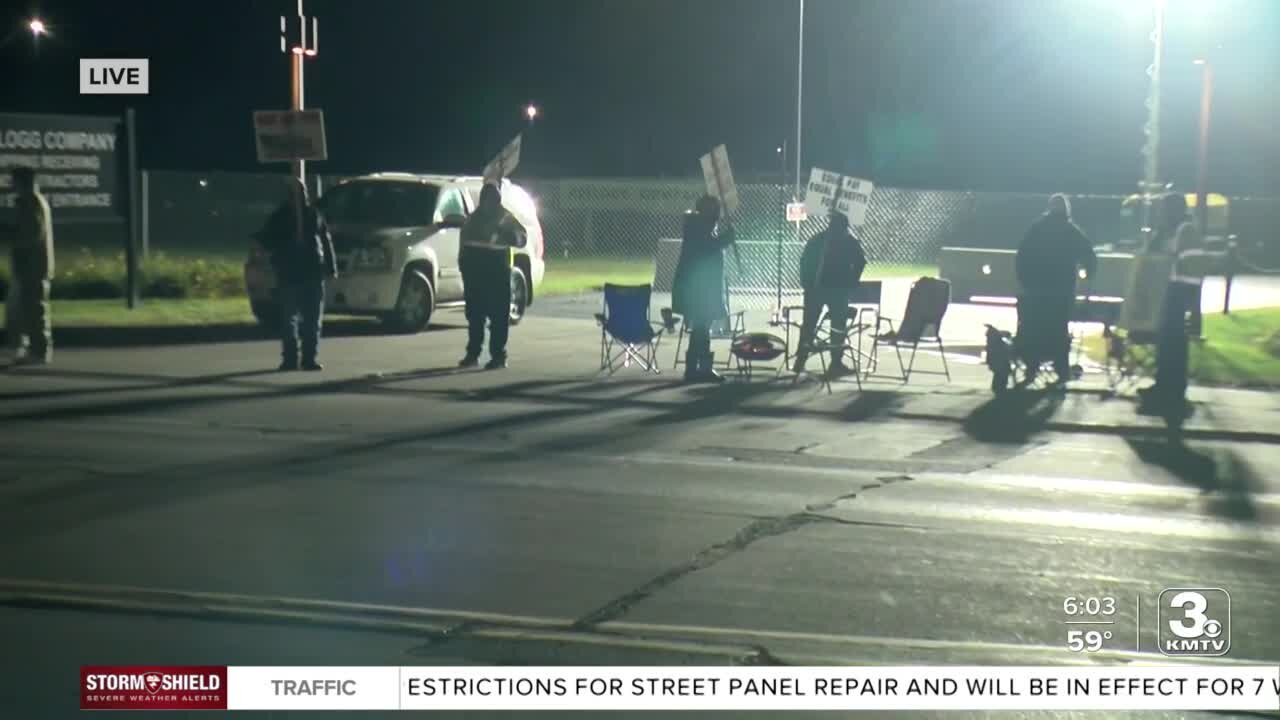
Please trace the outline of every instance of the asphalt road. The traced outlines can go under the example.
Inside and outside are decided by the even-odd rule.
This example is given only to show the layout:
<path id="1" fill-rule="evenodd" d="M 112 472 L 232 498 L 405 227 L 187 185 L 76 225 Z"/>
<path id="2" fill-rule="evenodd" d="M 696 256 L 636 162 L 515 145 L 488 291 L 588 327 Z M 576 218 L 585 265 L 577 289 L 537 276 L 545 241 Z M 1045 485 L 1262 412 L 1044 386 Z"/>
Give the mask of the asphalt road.
<path id="1" fill-rule="evenodd" d="M 0 706 L 21 710 L 15 717 L 67 717 L 76 712 L 78 667 L 83 664 L 413 665 L 512 664 L 1025 664 L 1157 662 L 1157 596 L 1165 587 L 1223 587 L 1232 593 L 1232 647 L 1224 662 L 1280 662 L 1280 480 L 1280 455 L 1271 444 L 1215 443 L 1173 449 L 1160 439 L 1039 432 L 1028 426 L 991 442 L 966 423 L 914 419 L 910 408 L 977 408 L 985 401 L 980 372 L 960 361 L 955 383 L 841 385 L 829 396 L 814 383 L 756 383 L 695 389 L 628 370 L 606 381 L 593 377 L 599 346 L 581 321 L 534 317 L 516 332 L 511 370 L 454 372 L 462 331 L 449 327 L 413 337 L 346 337 L 326 340 L 324 374 L 275 374 L 271 344 L 251 342 L 144 349 L 59 350 L 57 366 L 0 373 L 0 656 L 6 666 Z M 1090 655 L 1066 650 L 1065 598 L 1114 597 L 1107 649 Z M 1059 414 L 1096 399 L 1072 394 Z"/>

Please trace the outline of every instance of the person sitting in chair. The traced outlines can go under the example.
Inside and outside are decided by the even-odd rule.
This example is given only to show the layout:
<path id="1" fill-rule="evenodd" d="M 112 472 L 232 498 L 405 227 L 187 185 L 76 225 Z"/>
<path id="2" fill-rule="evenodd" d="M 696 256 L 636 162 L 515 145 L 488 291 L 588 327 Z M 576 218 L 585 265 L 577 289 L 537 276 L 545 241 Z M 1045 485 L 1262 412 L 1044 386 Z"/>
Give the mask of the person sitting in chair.
<path id="1" fill-rule="evenodd" d="M 826 229 L 811 238 L 805 245 L 800 262 L 801 285 L 804 290 L 804 313 L 799 346 L 794 365 L 794 372 L 802 374 L 813 344 L 820 316 L 825 306 L 831 323 L 830 347 L 831 363 L 827 372 L 834 377 L 849 372 L 843 363 L 844 344 L 848 318 L 848 300 L 851 291 L 856 288 L 868 261 L 859 240 L 851 231 L 847 216 L 838 212 L 832 212 Z"/>

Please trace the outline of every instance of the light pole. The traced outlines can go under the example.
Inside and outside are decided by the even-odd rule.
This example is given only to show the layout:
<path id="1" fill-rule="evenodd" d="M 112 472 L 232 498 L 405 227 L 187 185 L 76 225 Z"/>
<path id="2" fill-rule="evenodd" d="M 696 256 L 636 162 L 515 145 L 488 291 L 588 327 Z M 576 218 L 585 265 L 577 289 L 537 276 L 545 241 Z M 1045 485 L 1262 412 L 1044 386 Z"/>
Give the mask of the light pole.
<path id="1" fill-rule="evenodd" d="M 1197 228 L 1202 239 L 1207 236 L 1208 206 L 1207 190 L 1208 178 L 1208 150 L 1211 119 L 1214 73 L 1211 61 L 1207 57 L 1193 61 L 1202 68 L 1202 72 L 1199 129 L 1197 186 L 1196 191 L 1196 214 Z"/>
<path id="2" fill-rule="evenodd" d="M 801 197 L 801 177 L 802 167 L 801 162 L 802 109 L 803 87 L 804 21 L 804 0 L 799 0 L 799 17 L 797 71 L 796 126 L 795 161 L 796 168 L 794 200 L 798 202 Z M 799 233 L 799 228 L 797 224 L 797 238 Z"/>
<path id="3" fill-rule="evenodd" d="M 287 41 L 288 28 L 286 16 L 280 16 L 280 43 L 281 53 L 289 53 L 291 61 L 291 109 L 297 111 L 305 108 L 304 59 L 313 58 L 318 54 L 318 24 L 316 18 L 310 18 L 311 32 L 309 38 L 307 31 L 307 18 L 304 13 L 303 0 L 297 0 L 298 43 L 290 46 Z M 292 163 L 293 175 L 305 184 L 305 161 L 299 160 Z"/>
<path id="4" fill-rule="evenodd" d="M 1144 178 L 1140 184 L 1143 195 L 1143 220 L 1142 225 L 1144 230 L 1151 227 L 1152 215 L 1151 193 L 1161 187 L 1159 175 L 1160 116 L 1161 94 L 1161 75 L 1163 62 L 1166 7 L 1166 0 L 1154 0 L 1153 5 L 1155 26 L 1149 37 L 1153 45 L 1154 58 L 1147 71 L 1150 78 L 1148 96 L 1146 102 L 1148 114 L 1144 130 L 1146 141 L 1142 150 L 1144 157 Z"/>

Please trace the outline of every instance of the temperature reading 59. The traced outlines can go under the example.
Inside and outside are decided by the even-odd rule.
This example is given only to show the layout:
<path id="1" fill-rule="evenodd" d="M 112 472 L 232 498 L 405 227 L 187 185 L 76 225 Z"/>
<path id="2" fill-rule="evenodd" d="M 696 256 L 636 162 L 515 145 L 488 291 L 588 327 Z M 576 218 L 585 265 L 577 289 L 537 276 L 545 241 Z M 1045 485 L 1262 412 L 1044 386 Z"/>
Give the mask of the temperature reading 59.
<path id="1" fill-rule="evenodd" d="M 1070 630 L 1067 634 L 1067 641 L 1068 649 L 1073 652 L 1096 652 L 1102 649 L 1105 641 L 1112 639 L 1112 631 L 1087 630 Z"/>

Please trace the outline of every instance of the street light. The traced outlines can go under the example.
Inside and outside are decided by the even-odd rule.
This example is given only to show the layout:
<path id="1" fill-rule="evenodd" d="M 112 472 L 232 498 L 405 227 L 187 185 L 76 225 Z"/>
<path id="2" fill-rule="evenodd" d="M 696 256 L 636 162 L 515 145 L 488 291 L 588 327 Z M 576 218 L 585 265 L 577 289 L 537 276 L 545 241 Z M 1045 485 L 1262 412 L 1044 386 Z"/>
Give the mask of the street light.
<path id="1" fill-rule="evenodd" d="M 38 37 L 42 35 L 47 35 L 48 31 L 47 27 L 43 21 L 37 18 L 34 18 L 28 22 L 28 27 L 33 36 Z"/>
<path id="2" fill-rule="evenodd" d="M 538 109 L 534 104 L 530 104 L 525 108 L 525 113 L 530 123 L 534 121 L 539 113 Z"/>

